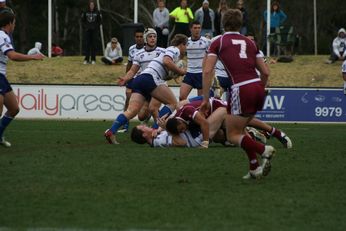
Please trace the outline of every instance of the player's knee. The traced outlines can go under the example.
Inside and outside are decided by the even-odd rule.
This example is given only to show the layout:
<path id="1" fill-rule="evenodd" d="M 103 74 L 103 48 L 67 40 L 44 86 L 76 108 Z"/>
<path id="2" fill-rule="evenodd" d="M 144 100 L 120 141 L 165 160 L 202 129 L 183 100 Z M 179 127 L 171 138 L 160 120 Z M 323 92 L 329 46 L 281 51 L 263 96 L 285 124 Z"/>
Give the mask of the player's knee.
<path id="1" fill-rule="evenodd" d="M 148 113 L 144 113 L 146 114 L 139 114 L 138 116 L 138 120 L 141 121 L 145 121 L 149 118 L 150 114 Z"/>
<path id="2" fill-rule="evenodd" d="M 124 113 L 125 117 L 129 120 L 135 117 L 137 113 L 137 112 L 134 111 L 128 108 Z"/>
<path id="3" fill-rule="evenodd" d="M 12 109 L 8 111 L 8 113 L 11 117 L 15 117 L 19 112 L 20 111 L 19 107 Z"/>

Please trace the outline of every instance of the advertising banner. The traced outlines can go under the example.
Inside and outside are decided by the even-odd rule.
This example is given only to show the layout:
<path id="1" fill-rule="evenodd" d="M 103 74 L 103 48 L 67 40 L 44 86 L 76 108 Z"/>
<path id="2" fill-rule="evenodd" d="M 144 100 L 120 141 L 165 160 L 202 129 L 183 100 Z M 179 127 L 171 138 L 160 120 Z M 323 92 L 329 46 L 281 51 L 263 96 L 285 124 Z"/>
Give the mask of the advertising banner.
<path id="1" fill-rule="evenodd" d="M 14 85 L 12 87 L 19 103 L 20 112 L 17 118 L 59 119 L 109 119 L 113 120 L 123 111 L 125 103 L 125 87 L 115 86 L 97 86 L 75 85 Z M 177 98 L 179 97 L 179 87 L 172 87 L 172 89 Z M 190 93 L 196 95 L 196 91 Z"/>
<path id="2" fill-rule="evenodd" d="M 96 86 L 74 85 L 12 85 L 20 107 L 20 111 L 18 118 L 59 119 L 108 119 L 112 120 L 123 111 L 125 99 L 125 88 L 117 86 Z M 260 119 L 264 121 L 279 122 L 346 122 L 346 97 L 343 93 L 342 89 L 321 89 L 299 88 L 271 88 L 269 94 L 266 98 L 263 110 L 256 115 Z M 179 95 L 179 87 L 171 87 L 177 99 Z M 192 91 L 191 96 L 196 96 L 196 91 Z"/>
<path id="3" fill-rule="evenodd" d="M 346 122 L 346 95 L 344 95 L 342 89 L 321 89 L 299 88 L 272 88 L 266 98 L 263 110 L 255 116 L 264 121 L 289 122 Z"/>

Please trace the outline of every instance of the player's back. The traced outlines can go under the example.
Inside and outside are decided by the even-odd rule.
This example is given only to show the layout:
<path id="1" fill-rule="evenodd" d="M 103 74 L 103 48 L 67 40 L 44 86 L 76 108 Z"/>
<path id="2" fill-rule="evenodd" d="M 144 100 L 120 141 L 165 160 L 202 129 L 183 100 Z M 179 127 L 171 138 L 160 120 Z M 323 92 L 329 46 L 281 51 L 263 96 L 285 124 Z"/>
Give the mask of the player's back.
<path id="1" fill-rule="evenodd" d="M 180 52 L 178 48 L 173 46 L 168 47 L 167 49 L 160 48 L 164 50 L 146 66 L 148 67 L 141 73 L 145 73 L 150 74 L 155 78 L 158 78 L 164 80 L 167 75 L 168 75 L 168 71 L 164 65 L 163 60 L 165 56 L 169 56 L 173 61 L 173 62 L 177 62 L 178 61 L 180 56 Z"/>
<path id="2" fill-rule="evenodd" d="M 238 33 L 232 33 L 228 32 L 221 36 L 219 40 L 218 55 L 230 77 L 233 83 L 237 83 L 256 78 L 258 78 L 255 70 L 256 68 L 256 57 L 259 51 L 254 42 L 246 37 Z"/>

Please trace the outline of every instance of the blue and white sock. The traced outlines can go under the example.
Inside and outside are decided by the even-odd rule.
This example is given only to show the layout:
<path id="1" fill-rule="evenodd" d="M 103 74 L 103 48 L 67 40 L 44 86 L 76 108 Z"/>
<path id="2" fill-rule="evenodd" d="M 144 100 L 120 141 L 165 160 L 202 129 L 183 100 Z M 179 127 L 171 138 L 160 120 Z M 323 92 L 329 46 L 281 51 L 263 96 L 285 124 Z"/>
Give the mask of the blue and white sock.
<path id="1" fill-rule="evenodd" d="M 172 114 L 172 112 L 171 108 L 170 108 L 166 105 L 162 107 L 159 112 L 159 118 L 160 118 L 165 115 L 167 114 L 168 116 Z M 154 121 L 154 125 L 153 123 L 152 128 L 157 129 L 159 127 L 156 121 Z"/>
<path id="2" fill-rule="evenodd" d="M 120 114 L 116 119 L 112 125 L 110 129 L 114 135 L 118 130 L 119 130 L 119 128 L 128 122 L 128 120 L 125 116 L 124 114 Z"/>
<path id="3" fill-rule="evenodd" d="M 202 96 L 197 96 L 189 98 L 188 99 L 189 103 L 190 102 L 196 101 L 203 100 L 203 96 L 201 95 Z"/>

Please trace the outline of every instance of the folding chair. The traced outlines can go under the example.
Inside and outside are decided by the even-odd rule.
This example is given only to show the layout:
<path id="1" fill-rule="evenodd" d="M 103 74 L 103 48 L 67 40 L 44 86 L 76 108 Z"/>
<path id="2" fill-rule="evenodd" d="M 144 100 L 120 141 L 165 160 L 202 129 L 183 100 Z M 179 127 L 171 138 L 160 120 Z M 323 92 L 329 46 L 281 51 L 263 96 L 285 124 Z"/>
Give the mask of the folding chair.
<path id="1" fill-rule="evenodd" d="M 275 50 L 274 54 L 278 56 L 283 55 L 291 55 L 293 54 L 296 36 L 294 35 L 294 31 L 293 26 L 281 26 L 276 28 L 275 29 L 275 33 L 271 34 L 269 37 L 270 41 L 274 44 Z"/>

